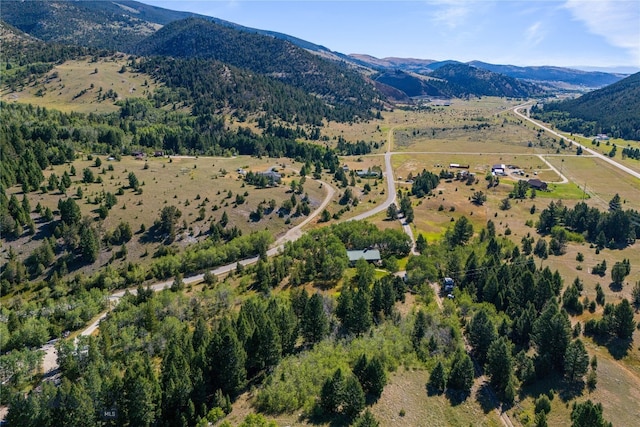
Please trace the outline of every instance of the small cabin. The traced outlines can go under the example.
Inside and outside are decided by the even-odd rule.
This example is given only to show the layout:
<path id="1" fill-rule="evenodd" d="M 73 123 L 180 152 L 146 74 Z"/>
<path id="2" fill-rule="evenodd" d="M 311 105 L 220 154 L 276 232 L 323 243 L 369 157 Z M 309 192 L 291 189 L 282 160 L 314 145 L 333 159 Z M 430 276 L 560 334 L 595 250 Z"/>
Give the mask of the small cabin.
<path id="1" fill-rule="evenodd" d="M 548 187 L 547 183 L 541 180 L 536 178 L 537 179 L 529 179 L 527 182 L 530 187 L 536 190 L 539 190 L 546 191 Z"/>

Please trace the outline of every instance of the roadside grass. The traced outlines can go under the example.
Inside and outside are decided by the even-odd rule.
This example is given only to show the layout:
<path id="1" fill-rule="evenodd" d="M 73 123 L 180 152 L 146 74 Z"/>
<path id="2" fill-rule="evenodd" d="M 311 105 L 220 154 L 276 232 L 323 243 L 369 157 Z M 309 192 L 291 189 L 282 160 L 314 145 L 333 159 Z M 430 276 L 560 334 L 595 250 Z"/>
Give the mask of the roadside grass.
<path id="1" fill-rule="evenodd" d="M 107 113 L 116 111 L 120 108 L 115 105 L 115 101 L 133 97 L 145 97 L 158 87 L 150 76 L 144 74 L 127 71 L 120 73 L 122 67 L 127 65 L 127 56 L 123 54 L 117 54 L 110 57 L 100 58 L 94 63 L 91 57 L 75 60 L 70 60 L 55 66 L 51 71 L 31 84 L 13 92 L 8 88 L 3 88 L 1 93 L 2 99 L 8 102 L 28 103 L 65 112 L 98 113 Z M 117 99 L 101 97 L 109 91 L 117 93 Z"/>
<path id="2" fill-rule="evenodd" d="M 572 135 L 565 132 L 558 132 L 563 134 L 567 138 L 569 138 L 581 144 L 585 147 L 595 151 L 606 156 L 608 156 L 614 145 L 617 147 L 617 152 L 613 160 L 626 166 L 640 173 L 640 161 L 634 159 L 622 157 L 622 149 L 627 147 L 634 148 L 638 148 L 640 144 L 638 141 L 619 139 L 621 138 L 610 138 L 607 146 L 607 141 L 600 141 L 600 145 L 593 144 L 594 137 L 585 137 L 581 135 Z"/>

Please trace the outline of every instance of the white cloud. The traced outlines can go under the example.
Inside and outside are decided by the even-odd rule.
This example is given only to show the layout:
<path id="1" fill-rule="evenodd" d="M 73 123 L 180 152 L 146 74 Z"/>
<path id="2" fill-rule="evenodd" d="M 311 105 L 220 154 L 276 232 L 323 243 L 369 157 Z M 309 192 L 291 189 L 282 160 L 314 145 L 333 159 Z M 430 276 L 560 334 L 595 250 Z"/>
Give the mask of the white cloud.
<path id="1" fill-rule="evenodd" d="M 542 23 L 538 21 L 528 27 L 525 31 L 525 37 L 528 44 L 534 46 L 539 44 L 543 40 L 545 36 L 543 28 Z"/>
<path id="2" fill-rule="evenodd" d="M 467 17 L 471 14 L 473 7 L 473 1 L 463 0 L 430 0 L 426 2 L 437 7 L 433 14 L 433 18 L 436 23 L 452 29 L 463 25 Z"/>
<path id="3" fill-rule="evenodd" d="M 628 50 L 636 62 L 640 63 L 640 3 L 636 0 L 567 0 L 565 6 L 576 20 L 583 22 L 591 33 L 601 36 L 611 45 Z"/>

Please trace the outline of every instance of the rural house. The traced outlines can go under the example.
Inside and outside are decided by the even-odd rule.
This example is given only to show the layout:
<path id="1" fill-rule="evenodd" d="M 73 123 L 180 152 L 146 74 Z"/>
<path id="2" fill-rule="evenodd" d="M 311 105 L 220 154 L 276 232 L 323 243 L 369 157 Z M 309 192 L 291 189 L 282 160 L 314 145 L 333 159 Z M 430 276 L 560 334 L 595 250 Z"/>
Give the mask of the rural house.
<path id="1" fill-rule="evenodd" d="M 536 178 L 534 179 L 529 179 L 527 182 L 530 187 L 536 190 L 539 190 L 546 191 L 548 187 L 547 183 Z"/>
<path id="2" fill-rule="evenodd" d="M 362 250 L 348 250 L 347 254 L 349 261 L 349 263 L 352 267 L 359 259 L 363 259 L 368 262 L 376 264 L 380 263 L 381 259 L 380 251 L 376 249 L 366 249 Z"/>

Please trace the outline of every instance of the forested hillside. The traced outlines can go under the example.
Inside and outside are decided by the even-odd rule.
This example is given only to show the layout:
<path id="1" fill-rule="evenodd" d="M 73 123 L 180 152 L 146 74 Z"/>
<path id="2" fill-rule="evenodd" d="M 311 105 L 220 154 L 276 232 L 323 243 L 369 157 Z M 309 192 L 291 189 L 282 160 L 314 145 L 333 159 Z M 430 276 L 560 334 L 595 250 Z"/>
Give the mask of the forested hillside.
<path id="1" fill-rule="evenodd" d="M 443 80 L 447 83 L 434 82 L 435 87 L 444 87 L 443 90 L 447 90 L 451 95 L 456 97 L 477 96 L 492 96 L 521 97 L 525 98 L 533 96 L 539 96 L 545 92 L 541 87 L 531 83 L 525 82 L 500 74 L 463 64 L 452 64 L 445 65 L 433 71 L 429 76 Z"/>
<path id="2" fill-rule="evenodd" d="M 382 72 L 377 74 L 372 77 L 375 82 L 384 84 L 403 92 L 406 96 L 413 97 L 422 96 L 445 97 L 449 97 L 451 93 L 436 86 L 433 80 L 410 74 L 402 71 L 397 70 L 392 72 Z"/>
<path id="3" fill-rule="evenodd" d="M 473 61 L 467 64 L 511 77 L 533 81 L 548 82 L 561 82 L 588 88 L 598 88 L 612 84 L 624 78 L 623 75 L 601 72 L 590 72 L 560 67 L 544 66 L 537 66 L 521 67 L 509 65 L 503 65 L 491 64 L 479 61 Z"/>
<path id="4" fill-rule="evenodd" d="M 379 73 L 373 76 L 374 80 L 393 87 L 404 92 L 411 97 L 422 96 L 460 98 L 472 96 L 528 97 L 540 95 L 545 92 L 543 88 L 535 84 L 522 81 L 500 74 L 463 64 L 458 63 L 439 66 L 426 77 L 411 74 L 398 70 Z"/>
<path id="5" fill-rule="evenodd" d="M 204 20 L 193 18 L 171 23 L 137 45 L 134 50 L 138 54 L 147 56 L 156 55 L 184 58 L 195 58 L 214 59 L 244 69 L 270 77 L 308 92 L 331 104 L 344 104 L 353 107 L 360 117 L 367 118 L 372 117 L 371 109 L 378 107 L 380 94 L 356 71 L 350 70 L 343 65 L 322 59 L 290 43 L 271 37 L 238 31 Z"/>
<path id="6" fill-rule="evenodd" d="M 98 1 L 36 1 L 2 1 L 2 19 L 17 28 L 32 36 L 49 42 L 87 46 L 106 49 L 119 49 L 156 31 L 159 25 L 145 20 L 137 14 L 126 10 L 126 6 L 119 6 L 117 2 Z"/>
<path id="7" fill-rule="evenodd" d="M 593 136 L 602 133 L 613 137 L 640 141 L 640 92 L 640 73 L 637 73 L 607 87 L 583 95 L 575 99 L 558 102 L 548 103 L 541 107 L 534 107 L 531 112 L 534 117 L 544 121 L 553 123 L 563 131 Z"/>

